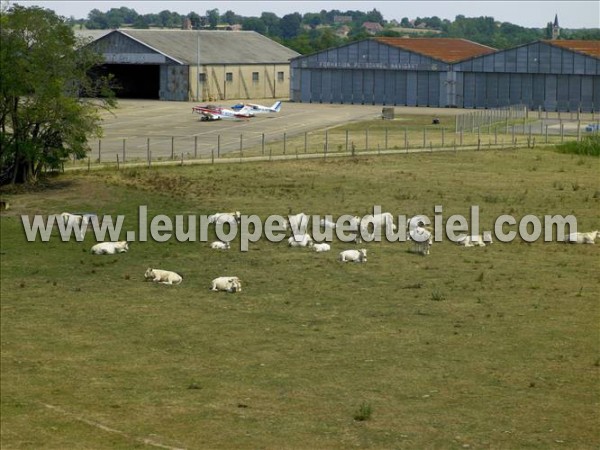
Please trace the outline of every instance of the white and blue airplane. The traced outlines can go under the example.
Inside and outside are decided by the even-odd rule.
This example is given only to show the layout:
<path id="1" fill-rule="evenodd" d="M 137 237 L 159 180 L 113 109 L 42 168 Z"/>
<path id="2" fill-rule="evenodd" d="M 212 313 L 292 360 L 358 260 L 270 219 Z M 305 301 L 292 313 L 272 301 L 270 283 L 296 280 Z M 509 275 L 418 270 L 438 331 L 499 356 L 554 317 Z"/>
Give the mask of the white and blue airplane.
<path id="1" fill-rule="evenodd" d="M 237 104 L 232 106 L 231 109 L 238 111 L 240 110 L 249 112 L 251 114 L 276 113 L 277 113 L 281 110 L 282 102 L 277 100 L 271 107 L 256 104 L 248 103 L 243 103 Z"/>

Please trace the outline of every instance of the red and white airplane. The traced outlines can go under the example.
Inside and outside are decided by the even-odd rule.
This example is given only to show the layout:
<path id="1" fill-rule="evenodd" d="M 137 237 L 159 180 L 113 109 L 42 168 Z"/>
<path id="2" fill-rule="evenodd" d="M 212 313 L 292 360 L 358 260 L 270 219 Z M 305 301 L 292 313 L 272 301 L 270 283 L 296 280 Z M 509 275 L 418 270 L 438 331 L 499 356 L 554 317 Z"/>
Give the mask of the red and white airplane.
<path id="1" fill-rule="evenodd" d="M 204 106 L 197 105 L 192 108 L 192 111 L 201 115 L 200 120 L 205 121 L 211 121 L 225 119 L 248 119 L 254 116 L 247 107 L 239 110 L 235 110 L 209 104 Z"/>
<path id="2" fill-rule="evenodd" d="M 242 103 L 232 106 L 232 109 L 236 111 L 246 110 L 252 114 L 269 113 L 278 113 L 281 109 L 282 103 L 281 101 L 277 101 L 270 107 L 257 104 L 247 103 Z"/>

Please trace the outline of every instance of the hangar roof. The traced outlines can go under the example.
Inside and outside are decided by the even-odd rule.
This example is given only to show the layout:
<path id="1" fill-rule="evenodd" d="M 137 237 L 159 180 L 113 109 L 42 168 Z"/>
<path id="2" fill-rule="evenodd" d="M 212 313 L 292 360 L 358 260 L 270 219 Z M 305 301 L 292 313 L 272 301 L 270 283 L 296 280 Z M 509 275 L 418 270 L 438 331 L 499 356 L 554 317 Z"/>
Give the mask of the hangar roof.
<path id="1" fill-rule="evenodd" d="M 542 42 L 565 49 L 577 52 L 591 56 L 596 58 L 600 58 L 600 40 L 543 40 Z"/>
<path id="2" fill-rule="evenodd" d="M 374 39 L 377 41 L 389 45 L 424 55 L 448 63 L 454 63 L 471 58 L 496 52 L 497 50 L 493 48 L 467 40 L 458 38 L 404 38 L 383 37 Z"/>
<path id="3" fill-rule="evenodd" d="M 197 63 L 198 57 L 198 42 L 199 46 L 200 60 L 202 64 L 248 64 L 287 63 L 290 59 L 300 54 L 272 40 L 253 31 L 216 31 L 194 30 L 155 30 L 133 29 L 120 29 L 114 31 L 129 37 L 170 57 L 185 64 L 193 65 Z"/>
<path id="4" fill-rule="evenodd" d="M 86 29 L 82 30 L 75 30 L 75 36 L 80 38 L 96 40 L 108 34 L 113 31 L 112 29 L 104 30 L 99 30 Z"/>

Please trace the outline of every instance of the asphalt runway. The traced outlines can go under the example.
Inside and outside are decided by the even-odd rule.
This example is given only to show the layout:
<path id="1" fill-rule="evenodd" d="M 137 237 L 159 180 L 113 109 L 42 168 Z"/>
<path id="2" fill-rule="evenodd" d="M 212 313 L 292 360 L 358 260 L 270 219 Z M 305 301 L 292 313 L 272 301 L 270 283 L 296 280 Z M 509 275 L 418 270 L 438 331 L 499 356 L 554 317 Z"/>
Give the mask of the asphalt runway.
<path id="1" fill-rule="evenodd" d="M 383 105 L 346 105 L 284 102 L 279 113 L 261 114 L 249 119 L 224 119 L 217 121 L 200 121 L 200 115 L 192 112 L 192 106 L 207 103 L 154 101 L 148 100 L 119 100 L 117 109 L 110 113 L 103 112 L 103 138 L 90 140 L 91 151 L 90 159 L 95 162 L 115 162 L 118 154 L 121 162 L 148 158 L 149 152 L 152 159 L 179 159 L 204 158 L 221 155 L 244 148 L 262 145 L 263 135 L 265 143 L 282 140 L 284 136 L 288 137 L 349 122 L 369 120 L 381 117 Z M 395 107 L 395 113 L 424 114 L 433 116 L 456 115 L 460 110 L 452 109 Z M 227 108 L 241 101 L 232 100 L 218 104 Z M 269 106 L 275 101 L 271 99 L 251 102 Z"/>

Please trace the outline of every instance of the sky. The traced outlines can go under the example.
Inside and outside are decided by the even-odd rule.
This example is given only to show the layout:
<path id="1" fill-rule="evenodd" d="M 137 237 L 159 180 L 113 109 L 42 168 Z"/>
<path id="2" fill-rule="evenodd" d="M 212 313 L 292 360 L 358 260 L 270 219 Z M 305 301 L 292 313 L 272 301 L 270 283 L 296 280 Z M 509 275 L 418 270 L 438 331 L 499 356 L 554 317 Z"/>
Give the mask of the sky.
<path id="1" fill-rule="evenodd" d="M 260 1 L 136 1 L 102 0 L 62 1 L 8 0 L 9 4 L 35 5 L 50 9 L 59 15 L 84 19 L 93 8 L 103 12 L 123 6 L 134 10 L 140 14 L 158 13 L 164 10 L 186 14 L 193 11 L 203 16 L 207 10 L 218 9 L 221 14 L 229 10 L 239 15 L 247 17 L 258 17 L 264 12 L 273 12 L 279 17 L 296 12 L 303 14 L 309 12 L 317 13 L 324 9 L 328 11 L 336 9 L 342 11 L 355 10 L 367 12 L 377 8 L 387 22 L 395 19 L 399 22 L 404 16 L 410 19 L 438 16 L 442 19 L 454 20 L 457 15 L 468 17 L 489 16 L 500 22 L 507 22 L 529 28 L 545 28 L 546 24 L 553 21 L 556 13 L 561 28 L 600 28 L 600 0 L 572 1 L 493 1 L 481 0 L 459 1 L 405 1 L 401 0 L 393 1 Z M 7 0 L 2 0 L 3 5 Z"/>

